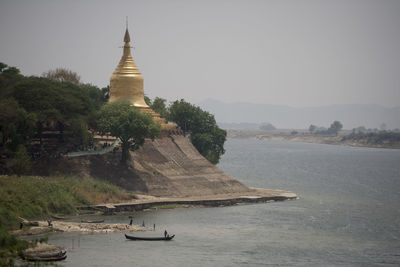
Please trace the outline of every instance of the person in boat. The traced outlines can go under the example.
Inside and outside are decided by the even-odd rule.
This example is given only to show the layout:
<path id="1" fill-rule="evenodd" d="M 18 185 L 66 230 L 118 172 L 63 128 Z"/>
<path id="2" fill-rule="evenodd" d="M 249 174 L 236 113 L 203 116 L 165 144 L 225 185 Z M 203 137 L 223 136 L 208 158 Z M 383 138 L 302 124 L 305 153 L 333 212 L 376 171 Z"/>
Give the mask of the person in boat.
<path id="1" fill-rule="evenodd" d="M 166 238 L 168 234 L 166 230 L 164 231 L 164 235 Z"/>

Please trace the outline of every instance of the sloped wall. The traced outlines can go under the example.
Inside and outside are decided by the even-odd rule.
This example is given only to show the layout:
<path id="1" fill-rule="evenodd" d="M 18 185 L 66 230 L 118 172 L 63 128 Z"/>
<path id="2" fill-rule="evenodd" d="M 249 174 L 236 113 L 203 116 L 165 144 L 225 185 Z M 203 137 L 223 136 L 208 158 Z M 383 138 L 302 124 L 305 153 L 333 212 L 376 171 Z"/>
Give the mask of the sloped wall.
<path id="1" fill-rule="evenodd" d="M 120 152 L 112 152 L 102 155 L 80 156 L 82 157 L 54 159 L 36 165 L 36 174 L 43 175 L 58 175 L 77 176 L 89 178 L 91 177 L 108 181 L 133 192 L 158 196 L 169 196 L 184 197 L 246 192 L 252 191 L 247 187 L 226 174 L 209 162 L 196 150 L 188 139 L 182 135 L 165 135 L 152 141 L 148 139 L 142 148 L 131 153 L 132 159 L 127 166 L 120 165 Z"/>
<path id="2" fill-rule="evenodd" d="M 150 177 L 145 180 L 149 193 L 153 195 L 166 196 L 176 195 L 181 196 L 191 196 L 221 194 L 237 192 L 248 192 L 250 189 L 223 172 L 209 162 L 196 150 L 188 139 L 181 135 L 172 135 L 172 136 L 160 138 L 153 141 L 146 142 L 144 146 L 137 152 L 133 153 L 134 167 L 138 172 L 147 173 Z M 167 177 L 167 182 L 164 181 Z"/>

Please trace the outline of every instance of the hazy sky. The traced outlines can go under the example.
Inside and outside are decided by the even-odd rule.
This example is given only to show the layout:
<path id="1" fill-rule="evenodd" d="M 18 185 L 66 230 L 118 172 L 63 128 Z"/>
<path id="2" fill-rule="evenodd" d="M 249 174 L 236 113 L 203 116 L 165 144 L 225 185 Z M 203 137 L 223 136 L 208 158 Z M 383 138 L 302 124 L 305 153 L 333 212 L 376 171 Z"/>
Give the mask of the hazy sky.
<path id="1" fill-rule="evenodd" d="M 123 36 L 125 29 L 125 17 L 129 16 L 129 28 L 134 44 L 133 57 L 144 77 L 145 93 L 151 97 L 158 96 L 173 100 L 181 98 L 194 102 L 209 98 L 230 102 L 239 101 L 285 105 L 297 107 L 336 104 L 379 104 L 391 107 L 400 105 L 400 0 L 378 0 L 319 0 L 211 1 L 165 1 L 59 1 L 55 0 L 41 1 L 0 0 L 0 61 L 19 68 L 26 75 L 37 75 L 57 67 L 66 67 L 80 74 L 84 82 L 89 82 L 101 87 L 108 85 L 110 77 L 122 55 Z"/>

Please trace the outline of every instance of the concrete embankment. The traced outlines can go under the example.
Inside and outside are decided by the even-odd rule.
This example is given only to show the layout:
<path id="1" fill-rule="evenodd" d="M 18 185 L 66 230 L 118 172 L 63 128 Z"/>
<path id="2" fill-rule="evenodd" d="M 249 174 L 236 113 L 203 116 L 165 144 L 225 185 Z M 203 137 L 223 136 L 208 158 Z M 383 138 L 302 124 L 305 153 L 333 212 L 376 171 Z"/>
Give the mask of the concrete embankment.
<path id="1" fill-rule="evenodd" d="M 44 162 L 36 168 L 42 176 L 61 174 L 71 176 L 94 178 L 110 182 L 136 194 L 143 194 L 164 197 L 179 197 L 211 195 L 233 193 L 248 194 L 249 188 L 220 170 L 208 161 L 197 151 L 188 138 L 181 135 L 170 135 L 157 138 L 153 141 L 149 140 L 137 151 L 131 152 L 132 160 L 126 165 L 120 165 L 120 150 L 100 155 L 89 155 L 78 157 L 54 159 L 50 162 Z"/>
<path id="2" fill-rule="evenodd" d="M 108 204 L 104 204 L 92 206 L 84 206 L 77 208 L 81 210 L 100 210 L 107 212 L 138 211 L 166 205 L 175 205 L 202 206 L 214 207 L 235 205 L 240 204 L 265 203 L 267 202 L 280 201 L 299 199 L 297 195 L 291 192 L 280 190 L 257 189 L 253 189 L 245 195 L 237 194 L 225 194 L 208 196 L 198 197 L 174 198 L 163 198 L 147 196 L 140 196 L 138 199 L 128 203 Z"/>

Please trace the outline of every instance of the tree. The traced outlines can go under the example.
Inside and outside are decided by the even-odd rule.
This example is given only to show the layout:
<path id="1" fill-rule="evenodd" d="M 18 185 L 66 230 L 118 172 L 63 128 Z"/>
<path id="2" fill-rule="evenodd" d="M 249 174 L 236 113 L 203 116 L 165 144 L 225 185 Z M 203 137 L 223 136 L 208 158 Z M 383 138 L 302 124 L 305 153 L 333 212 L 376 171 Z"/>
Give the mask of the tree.
<path id="1" fill-rule="evenodd" d="M 150 105 L 151 108 L 156 112 L 163 118 L 167 118 L 168 116 L 168 110 L 166 106 L 166 99 L 161 98 L 157 97 L 156 97 Z"/>
<path id="2" fill-rule="evenodd" d="M 342 123 L 338 121 L 334 121 L 330 126 L 331 127 L 327 130 L 328 132 L 328 133 L 337 135 L 338 133 L 343 127 Z"/>
<path id="3" fill-rule="evenodd" d="M 309 127 L 309 132 L 312 133 L 318 128 L 314 125 L 312 123 Z"/>
<path id="4" fill-rule="evenodd" d="M 15 75 L 16 75 L 20 74 L 20 70 L 19 69 L 15 67 L 11 67 L 4 63 L 0 62 L 0 74 Z"/>
<path id="5" fill-rule="evenodd" d="M 11 85 L 14 84 L 22 79 L 23 79 L 23 75 L 20 74 L 20 70 L 18 68 L 14 67 L 9 67 L 7 64 L 0 62 L 0 97 L 4 97 L 2 96 L 6 93 L 6 89 Z"/>
<path id="6" fill-rule="evenodd" d="M 128 102 L 115 102 L 104 105 L 99 112 L 97 116 L 97 129 L 102 136 L 107 134 L 119 138 L 121 142 L 122 152 L 121 163 L 125 165 L 130 157 L 130 150 L 136 150 L 145 143 L 145 138 L 149 138 L 153 139 L 160 134 L 161 126 L 153 122 L 151 115 L 142 113 Z"/>
<path id="7" fill-rule="evenodd" d="M 86 84 L 81 84 L 80 87 L 89 97 L 94 105 L 94 109 L 99 110 L 101 106 L 107 102 L 108 98 L 109 86 L 105 87 L 106 88 L 99 89 L 98 87 L 88 83 Z"/>
<path id="8" fill-rule="evenodd" d="M 169 106 L 169 121 L 175 122 L 185 135 L 188 133 L 199 133 L 210 132 L 212 128 L 216 125 L 215 119 L 213 115 L 192 104 L 187 102 L 184 99 L 173 101 L 173 103 Z"/>
<path id="9" fill-rule="evenodd" d="M 169 120 L 175 122 L 180 129 L 184 131 L 184 134 L 190 133 L 190 137 L 191 141 L 198 151 L 213 164 L 217 164 L 220 158 L 225 152 L 224 147 L 223 147 L 226 140 L 226 131 L 219 128 L 216 123 L 214 116 L 208 112 L 181 99 L 172 103 L 169 108 Z"/>
<path id="10" fill-rule="evenodd" d="M 34 116 L 36 125 L 36 133 L 41 140 L 43 128 L 47 127 L 60 130 L 60 140 L 78 145 L 81 141 L 86 139 L 78 134 L 86 131 L 86 123 L 89 117 L 93 114 L 100 105 L 96 98 L 92 98 L 96 90 L 101 93 L 99 89 L 97 89 L 92 86 L 79 86 L 72 83 L 63 83 L 50 80 L 45 78 L 30 77 L 22 80 L 9 88 L 7 96 L 13 98 L 17 101 L 19 106 Z M 79 124 L 82 129 L 75 129 Z"/>
<path id="11" fill-rule="evenodd" d="M 17 148 L 16 152 L 12 161 L 12 168 L 14 172 L 15 173 L 19 176 L 23 174 L 28 174 L 31 170 L 31 161 L 26 149 L 21 143 Z"/>
<path id="12" fill-rule="evenodd" d="M 110 86 L 108 85 L 105 87 L 101 88 L 101 90 L 103 97 L 104 102 L 108 102 L 110 95 Z"/>
<path id="13" fill-rule="evenodd" d="M 61 82 L 70 82 L 74 84 L 79 85 L 80 83 L 80 77 L 77 73 L 65 68 L 57 68 L 54 70 L 49 70 L 49 71 L 42 74 L 42 78 L 43 77 L 56 81 Z"/>
<path id="14" fill-rule="evenodd" d="M 144 100 L 147 105 L 150 106 L 152 105 L 152 101 L 148 96 L 144 95 Z"/>
<path id="15" fill-rule="evenodd" d="M 224 146 L 223 146 L 226 140 L 226 131 L 221 129 L 218 127 L 213 127 L 212 131 L 207 133 L 195 133 L 191 135 L 191 141 L 196 148 L 199 152 L 201 154 L 213 164 L 217 164 L 219 161 L 221 156 L 225 153 Z"/>
<path id="16" fill-rule="evenodd" d="M 276 127 L 274 126 L 270 123 L 264 123 L 259 127 L 261 131 L 262 130 L 269 131 L 276 130 Z"/>
<path id="17" fill-rule="evenodd" d="M 356 133 L 363 133 L 367 132 L 367 130 L 365 126 L 360 126 L 358 127 L 353 129 L 353 132 Z"/>
<path id="18" fill-rule="evenodd" d="M 0 142 L 0 147 L 4 147 L 6 144 L 11 150 L 15 151 L 19 144 L 24 144 L 27 138 L 32 137 L 34 133 L 35 123 L 35 116 L 26 112 L 23 108 L 21 108 L 15 100 L 11 98 L 7 98 L 0 100 L 0 133 L 1 137 Z"/>
<path id="19" fill-rule="evenodd" d="M 0 73 L 3 73 L 3 70 L 7 68 L 8 66 L 8 65 L 2 62 L 0 62 Z"/>

